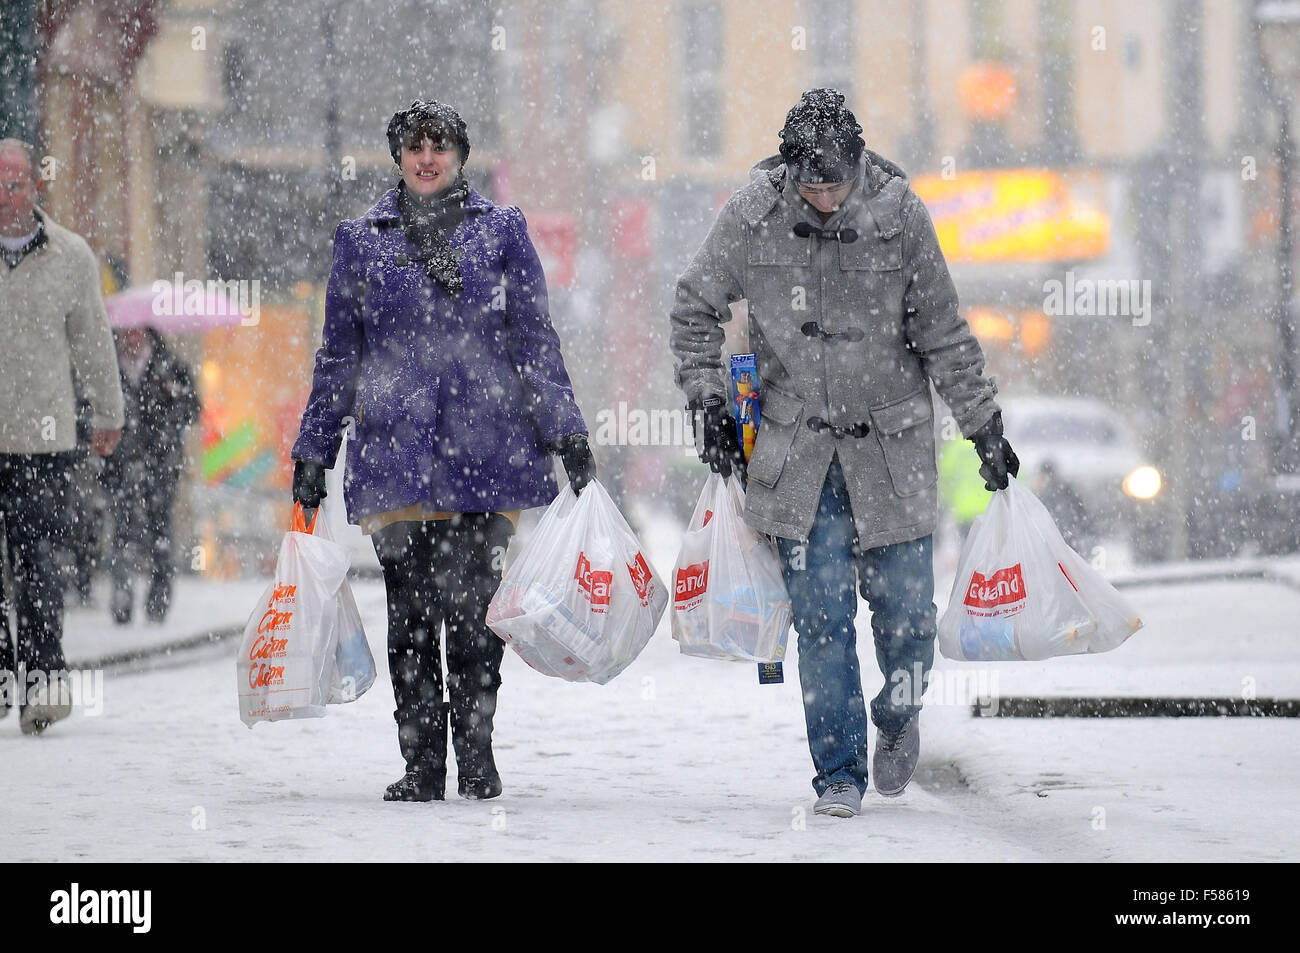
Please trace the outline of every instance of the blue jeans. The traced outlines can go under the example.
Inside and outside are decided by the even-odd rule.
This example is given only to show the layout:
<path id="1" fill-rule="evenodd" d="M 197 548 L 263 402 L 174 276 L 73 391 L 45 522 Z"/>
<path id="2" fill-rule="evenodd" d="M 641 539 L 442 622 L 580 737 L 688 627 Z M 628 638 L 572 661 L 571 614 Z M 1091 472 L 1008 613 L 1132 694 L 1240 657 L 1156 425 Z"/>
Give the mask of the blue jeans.
<path id="1" fill-rule="evenodd" d="M 877 659 L 886 684 L 871 702 L 871 719 L 878 729 L 895 731 L 919 711 L 932 664 L 936 627 L 931 536 L 860 551 L 843 473 L 836 457 L 831 464 L 808 541 L 777 539 L 785 581 L 792 601 L 793 621 L 798 637 L 799 669 L 810 749 L 816 773 L 812 783 L 819 797 L 832 782 L 849 781 L 865 794 L 868 766 L 866 714 L 856 646 L 857 587 L 869 604 Z"/>

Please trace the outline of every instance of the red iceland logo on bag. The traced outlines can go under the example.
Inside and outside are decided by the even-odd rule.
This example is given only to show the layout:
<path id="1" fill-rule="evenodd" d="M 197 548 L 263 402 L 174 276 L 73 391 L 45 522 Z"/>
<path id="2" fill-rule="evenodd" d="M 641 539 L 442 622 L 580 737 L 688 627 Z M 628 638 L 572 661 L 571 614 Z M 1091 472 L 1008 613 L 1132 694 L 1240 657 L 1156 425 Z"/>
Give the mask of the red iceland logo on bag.
<path id="1" fill-rule="evenodd" d="M 593 611 L 601 612 L 605 611 L 604 607 L 609 605 L 612 580 L 612 572 L 605 570 L 593 570 L 584 552 L 580 552 L 575 571 L 575 578 L 591 604 Z"/>
<path id="2" fill-rule="evenodd" d="M 688 565 L 677 570 L 675 584 L 675 607 L 680 610 L 693 608 L 701 602 L 708 585 L 709 559 L 700 563 Z"/>
<path id="3" fill-rule="evenodd" d="M 638 551 L 632 563 L 627 564 L 629 575 L 643 607 L 648 605 L 652 575 L 647 563 L 642 554 Z"/>
<path id="4" fill-rule="evenodd" d="M 963 603 L 967 606 L 979 609 L 1005 609 L 1024 601 L 1026 594 L 1021 564 L 1018 563 L 1010 567 L 998 570 L 988 577 L 977 571 L 973 572 Z"/>

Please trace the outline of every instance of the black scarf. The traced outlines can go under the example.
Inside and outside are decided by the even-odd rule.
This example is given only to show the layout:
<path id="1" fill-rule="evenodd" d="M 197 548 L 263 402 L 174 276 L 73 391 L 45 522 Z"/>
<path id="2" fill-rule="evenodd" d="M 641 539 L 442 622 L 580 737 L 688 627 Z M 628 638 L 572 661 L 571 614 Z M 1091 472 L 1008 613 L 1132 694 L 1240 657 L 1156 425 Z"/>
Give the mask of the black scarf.
<path id="1" fill-rule="evenodd" d="M 445 192 L 430 200 L 423 200 L 411 195 L 403 182 L 398 185 L 398 203 L 405 235 L 417 247 L 429 278 L 439 283 L 451 294 L 458 294 L 463 288 L 463 278 L 459 270 L 460 252 L 449 243 L 447 234 L 463 220 L 465 213 L 463 205 L 469 194 L 469 186 L 462 176 L 458 176 L 456 182 Z"/>

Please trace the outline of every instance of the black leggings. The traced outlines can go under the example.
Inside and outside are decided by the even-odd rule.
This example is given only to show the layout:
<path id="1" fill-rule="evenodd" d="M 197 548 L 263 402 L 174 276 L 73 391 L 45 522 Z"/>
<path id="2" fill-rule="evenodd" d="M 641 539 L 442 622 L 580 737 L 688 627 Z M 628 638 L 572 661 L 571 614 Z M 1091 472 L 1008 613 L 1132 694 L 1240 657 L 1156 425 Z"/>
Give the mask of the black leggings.
<path id="1" fill-rule="evenodd" d="M 493 513 L 464 513 L 449 519 L 397 522 L 371 535 L 385 578 L 388 613 L 388 660 L 395 696 L 399 741 L 409 765 L 417 761 L 445 762 L 448 707 L 443 703 L 444 685 L 439 648 L 439 630 L 446 625 L 447 691 L 450 697 L 450 722 L 458 762 L 463 770 L 491 757 L 490 743 L 504 644 L 484 623 L 487 607 L 500 581 L 505 550 L 514 527 L 506 517 Z"/>

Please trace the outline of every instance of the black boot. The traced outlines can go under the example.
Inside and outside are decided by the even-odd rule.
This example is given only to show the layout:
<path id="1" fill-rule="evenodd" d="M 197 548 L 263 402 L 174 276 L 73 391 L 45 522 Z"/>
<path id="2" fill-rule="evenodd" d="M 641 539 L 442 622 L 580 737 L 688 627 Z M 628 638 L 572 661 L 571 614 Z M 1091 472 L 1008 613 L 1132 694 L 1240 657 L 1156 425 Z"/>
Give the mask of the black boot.
<path id="1" fill-rule="evenodd" d="M 431 764 L 417 764 L 408 768 L 406 774 L 400 779 L 387 787 L 384 796 L 384 801 L 418 801 L 445 800 L 445 766 L 435 766 Z"/>
<path id="2" fill-rule="evenodd" d="M 485 614 L 502 575 L 496 563 L 514 528 L 508 519 L 500 514 L 470 513 L 447 521 L 439 549 L 451 555 L 441 563 L 436 579 L 446 612 L 447 677 L 452 735 L 458 770 L 458 790 L 461 797 L 476 800 L 494 798 L 502 794 L 501 780 L 494 761 L 491 742 L 504 644 L 485 624 Z"/>
<path id="3" fill-rule="evenodd" d="M 160 623 L 164 621 L 169 611 L 172 600 L 174 569 L 170 531 L 170 502 L 154 505 L 163 507 L 160 512 L 151 513 L 151 530 L 155 533 L 151 551 L 151 566 L 150 581 L 146 601 L 146 611 L 150 622 Z"/>
<path id="4" fill-rule="evenodd" d="M 385 801 L 418 801 L 445 800 L 447 737 L 447 705 L 439 702 L 428 714 L 409 717 L 398 711 L 399 745 L 406 763 L 406 774 L 387 788 L 384 795 Z"/>
<path id="5" fill-rule="evenodd" d="M 456 755 L 458 774 L 458 793 L 460 797 L 473 800 L 483 800 L 498 797 L 502 792 L 502 783 L 494 761 L 491 738 L 496 702 L 496 691 L 487 689 L 472 694 L 472 703 L 454 704 L 452 710 L 452 736 Z"/>
<path id="6" fill-rule="evenodd" d="M 171 587 L 169 579 L 155 575 L 152 579 L 146 598 L 146 611 L 149 621 L 156 623 L 162 623 L 168 613 L 171 600 Z"/>
<path id="7" fill-rule="evenodd" d="M 124 579 L 114 579 L 110 602 L 110 613 L 115 623 L 121 625 L 129 624 L 132 618 L 134 595 L 131 580 L 128 578 Z"/>
<path id="8" fill-rule="evenodd" d="M 460 797 L 471 800 L 484 800 L 498 797 L 502 792 L 502 783 L 494 763 L 493 757 L 489 743 L 486 749 L 467 766 L 462 768 L 458 760 L 458 793 Z"/>
<path id="9" fill-rule="evenodd" d="M 480 752 L 469 764 L 463 764 L 458 758 L 458 793 L 460 797 L 471 800 L 484 800 L 498 797 L 502 792 L 501 778 L 495 766 L 489 742 L 485 750 Z"/>
<path id="10" fill-rule="evenodd" d="M 78 605 L 83 608 L 93 606 L 93 582 L 91 569 L 90 565 L 84 565 L 79 561 L 75 569 L 75 578 L 74 582 Z"/>

